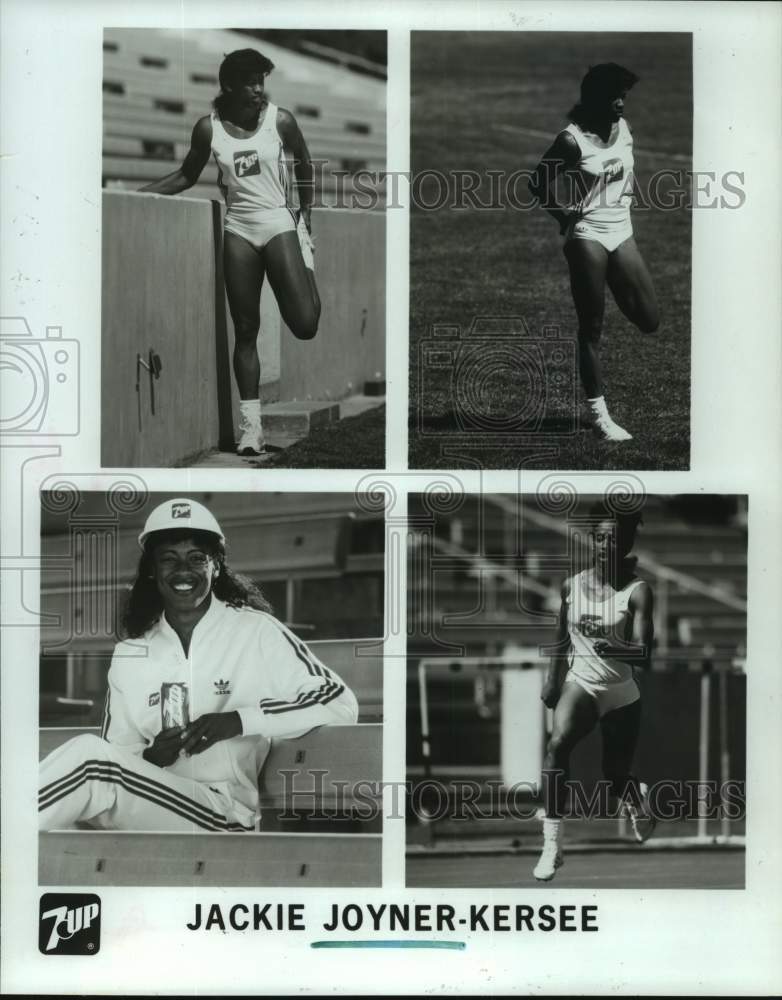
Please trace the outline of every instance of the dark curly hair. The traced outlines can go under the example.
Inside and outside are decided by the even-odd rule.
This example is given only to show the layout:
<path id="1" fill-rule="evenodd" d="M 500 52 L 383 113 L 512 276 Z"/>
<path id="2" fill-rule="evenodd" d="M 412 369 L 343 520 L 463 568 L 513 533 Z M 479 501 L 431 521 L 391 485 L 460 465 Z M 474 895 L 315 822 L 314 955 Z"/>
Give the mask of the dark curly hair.
<path id="1" fill-rule="evenodd" d="M 123 610 L 122 621 L 123 638 L 140 638 L 160 619 L 163 609 L 163 602 L 154 579 L 153 551 L 156 546 L 164 542 L 175 543 L 190 539 L 203 548 L 220 565 L 220 572 L 213 583 L 212 594 L 234 608 L 249 607 L 269 613 L 273 609 L 260 590 L 251 580 L 231 570 L 226 561 L 225 545 L 213 533 L 187 529 L 154 532 L 146 539 L 134 579 Z"/>
<path id="2" fill-rule="evenodd" d="M 580 85 L 580 101 L 569 110 L 567 117 L 577 125 L 587 125 L 595 108 L 629 90 L 640 80 L 635 73 L 616 63 L 604 63 L 589 67 Z"/>
<path id="3" fill-rule="evenodd" d="M 213 108 L 221 115 L 226 111 L 231 100 L 231 96 L 227 89 L 240 86 L 250 77 L 256 75 L 268 75 L 274 68 L 273 62 L 255 49 L 248 48 L 234 51 L 225 56 L 219 70 L 220 93 L 214 98 Z"/>

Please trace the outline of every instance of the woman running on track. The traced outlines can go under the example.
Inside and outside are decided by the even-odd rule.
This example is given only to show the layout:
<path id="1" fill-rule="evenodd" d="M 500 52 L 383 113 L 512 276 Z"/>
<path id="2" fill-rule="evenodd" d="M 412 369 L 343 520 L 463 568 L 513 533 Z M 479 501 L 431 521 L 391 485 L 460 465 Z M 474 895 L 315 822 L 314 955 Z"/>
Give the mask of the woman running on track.
<path id="1" fill-rule="evenodd" d="M 75 736 L 51 752 L 40 764 L 39 823 L 41 830 L 68 829 L 79 823 L 100 829 L 191 832 L 201 830 L 232 832 L 253 831 L 259 816 L 258 775 L 273 738 L 294 738 L 324 724 L 356 722 L 359 709 L 353 693 L 288 629 L 271 615 L 265 599 L 250 581 L 234 573 L 226 563 L 223 531 L 209 509 L 187 497 L 164 501 L 151 512 L 139 537 L 142 554 L 123 620 L 127 639 L 116 646 L 109 671 L 102 732 Z"/>
<path id="2" fill-rule="evenodd" d="M 220 93 L 215 100 L 213 113 L 200 119 L 193 129 L 190 149 L 180 169 L 139 190 L 173 196 L 195 185 L 211 155 L 219 168 L 218 182 L 226 202 L 223 256 L 225 283 L 235 334 L 233 365 L 241 402 L 241 436 L 236 450 L 242 455 L 263 454 L 265 449 L 259 396 L 260 366 L 256 344 L 260 323 L 260 298 L 264 277 L 268 276 L 284 322 L 298 339 L 309 340 L 317 333 L 321 306 L 314 275 L 311 234 L 311 207 L 313 195 L 313 171 L 308 149 L 293 114 L 271 103 L 264 95 L 265 79 L 274 67 L 272 62 L 254 49 L 243 49 L 227 54 L 219 69 Z M 287 158 L 293 159 L 300 209 L 299 219 L 289 206 Z"/>
<path id="3" fill-rule="evenodd" d="M 633 189 L 633 137 L 623 116 L 625 96 L 639 78 L 618 64 L 608 63 L 590 67 L 581 84 L 581 101 L 569 112 L 570 124 L 559 133 L 537 167 L 529 188 L 560 225 L 578 323 L 579 367 L 595 434 L 604 441 L 617 442 L 630 440 L 633 436 L 613 421 L 606 407 L 598 348 L 602 330 L 606 283 L 622 313 L 643 333 L 654 333 L 659 327 L 658 307 L 652 281 L 634 238 L 630 214 Z M 568 187 L 568 203 L 565 208 L 549 201 L 549 187 L 563 174 Z"/>
<path id="4" fill-rule="evenodd" d="M 649 813 L 645 787 L 630 772 L 640 728 L 641 711 L 640 692 L 635 676 L 635 668 L 650 669 L 653 636 L 653 595 L 649 584 L 634 575 L 635 560 L 630 556 L 641 514 L 614 514 L 601 504 L 592 509 L 589 516 L 594 525 L 590 538 L 591 567 L 567 579 L 563 584 L 557 643 L 559 652 L 552 660 L 541 696 L 545 705 L 554 710 L 553 727 L 544 759 L 542 780 L 545 814 L 543 821 L 544 846 L 533 876 L 538 880 L 549 881 L 562 864 L 562 818 L 566 804 L 570 753 L 599 722 L 602 733 L 604 774 L 629 817 L 636 840 L 643 841 L 651 834 L 654 822 Z"/>

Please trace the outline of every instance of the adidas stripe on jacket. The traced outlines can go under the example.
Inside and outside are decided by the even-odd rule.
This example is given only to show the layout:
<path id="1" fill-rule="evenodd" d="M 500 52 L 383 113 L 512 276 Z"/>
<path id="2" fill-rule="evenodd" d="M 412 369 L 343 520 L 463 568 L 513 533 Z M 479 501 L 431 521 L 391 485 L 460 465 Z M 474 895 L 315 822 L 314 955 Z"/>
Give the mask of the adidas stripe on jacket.
<path id="1" fill-rule="evenodd" d="M 273 737 L 295 737 L 323 724 L 356 722 L 359 707 L 353 694 L 335 673 L 324 666 L 301 640 L 270 615 L 250 608 L 233 609 L 213 596 L 208 611 L 194 629 L 187 657 L 176 633 L 162 617 L 143 638 L 118 643 L 112 661 L 101 737 L 83 734 L 58 748 L 41 763 L 39 809 L 41 829 L 67 829 L 80 820 L 101 828 L 148 830 L 189 829 L 236 830 L 253 828 L 258 814 L 257 776 Z M 142 752 L 162 728 L 161 689 L 164 683 L 187 684 L 191 721 L 208 712 L 238 712 L 242 722 L 242 734 L 162 769 L 142 759 Z"/>

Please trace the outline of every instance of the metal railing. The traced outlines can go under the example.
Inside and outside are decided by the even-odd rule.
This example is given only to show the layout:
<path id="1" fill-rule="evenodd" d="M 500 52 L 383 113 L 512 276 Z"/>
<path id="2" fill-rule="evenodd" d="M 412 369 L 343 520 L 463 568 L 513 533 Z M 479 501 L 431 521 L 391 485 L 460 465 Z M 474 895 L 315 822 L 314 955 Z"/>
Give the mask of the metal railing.
<path id="1" fill-rule="evenodd" d="M 728 675 L 735 666 L 730 660 L 719 663 L 703 658 L 700 667 L 698 742 L 698 781 L 701 788 L 708 788 L 710 777 L 717 776 L 720 808 L 720 836 L 710 836 L 708 832 L 709 806 L 705 798 L 700 797 L 697 802 L 697 832 L 694 838 L 682 838 L 686 840 L 715 844 L 732 839 L 731 814 L 724 797 L 732 776 L 729 716 Z M 420 771 L 424 780 L 430 780 L 435 776 L 478 777 L 500 773 L 500 766 L 471 768 L 467 765 L 456 767 L 439 765 L 434 769 L 432 762 L 433 751 L 429 681 L 432 674 L 441 675 L 450 671 L 450 663 L 442 658 L 424 657 L 418 661 L 416 672 L 419 706 L 420 748 L 422 764 Z M 507 670 L 518 669 L 522 664 L 538 671 L 541 676 L 549 660 L 540 657 L 534 649 L 519 650 L 513 657 L 461 657 L 458 661 L 462 667 L 471 667 L 479 672 L 497 672 L 501 676 Z M 711 709 L 715 672 L 717 677 L 717 755 L 711 754 L 712 734 Z M 537 701 L 525 710 L 545 714 L 544 732 L 547 740 L 552 728 L 553 712 Z M 624 815 L 617 818 L 617 835 L 624 840 L 628 832 Z M 538 771 L 542 770 L 544 749 L 541 744 L 537 766 Z M 656 846 L 666 846 L 666 838 L 657 837 Z M 408 777 L 420 769 L 408 767 Z M 674 847 L 680 838 L 668 838 Z"/>

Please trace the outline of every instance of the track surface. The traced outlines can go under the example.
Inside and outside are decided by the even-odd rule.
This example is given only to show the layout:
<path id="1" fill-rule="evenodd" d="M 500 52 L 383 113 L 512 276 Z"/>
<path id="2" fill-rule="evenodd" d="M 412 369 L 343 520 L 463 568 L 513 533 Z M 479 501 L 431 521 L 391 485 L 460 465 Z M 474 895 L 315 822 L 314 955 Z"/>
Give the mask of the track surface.
<path id="1" fill-rule="evenodd" d="M 532 871 L 537 859 L 533 854 L 453 857 L 445 856 L 407 857 L 407 883 L 409 887 L 450 888 L 663 889 L 744 889 L 744 851 L 711 849 L 701 850 L 644 852 L 641 847 L 638 851 L 594 853 L 565 853 L 565 864 L 550 883 L 540 883 L 533 878 Z"/>

